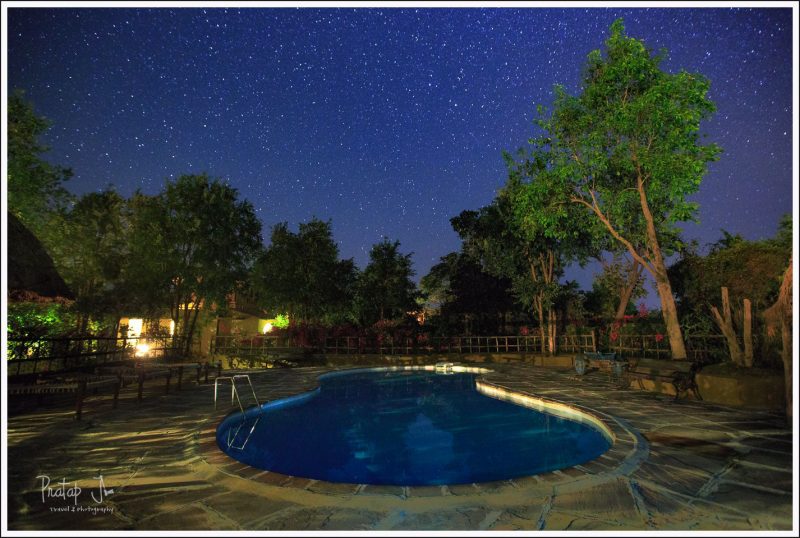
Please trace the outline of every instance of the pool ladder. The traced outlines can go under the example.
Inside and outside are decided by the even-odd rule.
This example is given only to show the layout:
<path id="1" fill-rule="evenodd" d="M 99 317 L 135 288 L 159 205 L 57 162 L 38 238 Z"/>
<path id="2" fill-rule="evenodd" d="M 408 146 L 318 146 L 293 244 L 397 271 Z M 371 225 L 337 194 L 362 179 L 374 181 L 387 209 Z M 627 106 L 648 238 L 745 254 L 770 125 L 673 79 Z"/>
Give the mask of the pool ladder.
<path id="1" fill-rule="evenodd" d="M 263 409 L 260 404 L 251 381 L 249 375 L 245 374 L 238 374 L 236 375 L 219 377 L 215 379 L 214 390 L 214 406 L 217 410 L 218 391 L 219 381 L 230 381 L 231 385 L 231 405 L 237 403 L 242 415 L 242 421 L 234 431 L 232 428 L 228 430 L 227 441 L 228 448 L 243 450 L 250 438 L 263 413 Z M 239 433 L 248 421 L 244 406 L 243 406 L 236 383 L 237 380 L 246 380 L 252 394 L 258 413 L 243 441 L 240 446 L 234 445 Z"/>

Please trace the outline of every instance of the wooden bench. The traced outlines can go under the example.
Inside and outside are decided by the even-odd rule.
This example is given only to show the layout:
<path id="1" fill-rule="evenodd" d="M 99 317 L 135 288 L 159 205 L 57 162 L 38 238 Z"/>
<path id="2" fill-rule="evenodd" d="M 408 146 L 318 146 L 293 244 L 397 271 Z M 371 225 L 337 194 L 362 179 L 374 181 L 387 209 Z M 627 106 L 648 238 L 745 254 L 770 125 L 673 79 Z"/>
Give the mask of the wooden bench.
<path id="1" fill-rule="evenodd" d="M 134 381 L 138 383 L 137 394 L 137 402 L 141 402 L 143 395 L 143 389 L 145 381 L 153 379 L 165 379 L 165 393 L 169 393 L 170 384 L 173 373 L 171 369 L 153 365 L 141 366 L 120 365 L 116 366 L 99 367 L 95 369 L 96 373 L 101 374 L 112 374 L 118 377 L 122 386 L 124 386 Z"/>
<path id="2" fill-rule="evenodd" d="M 645 385 L 646 381 L 651 381 L 653 390 L 664 393 L 674 393 L 674 400 L 679 399 L 682 393 L 693 392 L 696 399 L 702 400 L 695 378 L 696 373 L 702 368 L 703 363 L 694 361 L 682 361 L 647 359 L 632 360 L 625 373 L 628 388 L 634 383 L 638 383 L 638 389 L 649 390 Z M 666 392 L 664 388 L 672 389 Z"/>
<path id="3" fill-rule="evenodd" d="M 76 373 L 68 373 L 58 375 L 42 376 L 35 382 L 14 383 L 11 379 L 7 386 L 7 393 L 11 396 L 25 396 L 34 395 L 41 399 L 46 394 L 75 394 L 75 420 L 81 420 L 83 404 L 85 399 L 89 392 L 95 393 L 101 389 L 108 389 L 113 390 L 112 409 L 117 407 L 121 381 L 118 376 L 107 376 Z"/>

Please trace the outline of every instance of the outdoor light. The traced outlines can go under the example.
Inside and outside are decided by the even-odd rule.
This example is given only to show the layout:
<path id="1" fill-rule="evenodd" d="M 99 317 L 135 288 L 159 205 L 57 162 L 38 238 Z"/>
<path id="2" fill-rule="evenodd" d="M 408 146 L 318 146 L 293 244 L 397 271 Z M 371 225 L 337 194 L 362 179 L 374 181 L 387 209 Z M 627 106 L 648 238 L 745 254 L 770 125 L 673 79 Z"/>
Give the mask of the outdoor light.
<path id="1" fill-rule="evenodd" d="M 146 357 L 149 353 L 150 349 L 150 345 L 146 343 L 140 343 L 135 346 L 135 356 L 140 357 Z"/>
<path id="2" fill-rule="evenodd" d="M 266 323 L 263 329 L 263 333 L 265 334 L 270 332 L 273 328 L 273 327 L 272 323 L 268 323 L 270 322 Z"/>

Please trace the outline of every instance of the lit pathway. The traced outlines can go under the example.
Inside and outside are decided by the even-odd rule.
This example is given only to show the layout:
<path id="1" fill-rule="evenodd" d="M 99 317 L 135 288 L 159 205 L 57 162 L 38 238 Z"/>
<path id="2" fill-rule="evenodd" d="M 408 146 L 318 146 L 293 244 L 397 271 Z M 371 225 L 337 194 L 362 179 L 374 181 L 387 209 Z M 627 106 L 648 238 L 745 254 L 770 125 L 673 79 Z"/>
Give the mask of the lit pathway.
<path id="1" fill-rule="evenodd" d="M 88 400 L 81 423 L 74 421 L 68 404 L 10 417 L 8 430 L 9 528 L 13 530 L 66 529 L 150 529 L 353 530 L 791 530 L 792 521 L 791 435 L 780 415 L 739 410 L 630 390 L 614 390 L 603 374 L 591 374 L 581 379 L 566 372 L 515 364 L 488 364 L 495 371 L 485 376 L 488 381 L 517 390 L 592 408 L 637 432 L 617 449 L 628 451 L 622 463 L 603 457 L 577 468 L 519 480 L 446 487 L 407 488 L 336 484 L 289 477 L 247 468 L 208 446 L 209 434 L 227 410 L 214 412 L 212 402 L 213 385 L 189 385 L 181 393 L 160 394 L 161 384 L 151 387 L 143 403 L 137 405 L 129 386 L 115 412 L 104 396 Z M 253 374 L 259 398 L 271 400 L 316 387 L 316 376 L 328 368 L 269 369 Z M 50 477 L 52 489 L 63 478 L 82 487 L 78 500 L 41 497 L 42 474 Z M 90 495 L 98 496 L 97 479 L 101 474 L 109 494 L 97 504 Z"/>

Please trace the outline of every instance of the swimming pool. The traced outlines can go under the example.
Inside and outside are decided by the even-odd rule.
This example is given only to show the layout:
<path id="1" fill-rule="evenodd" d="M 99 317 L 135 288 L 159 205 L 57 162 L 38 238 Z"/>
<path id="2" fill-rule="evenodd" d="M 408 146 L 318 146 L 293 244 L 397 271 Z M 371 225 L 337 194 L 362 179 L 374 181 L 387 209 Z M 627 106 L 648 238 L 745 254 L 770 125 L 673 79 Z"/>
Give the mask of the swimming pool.
<path id="1" fill-rule="evenodd" d="M 320 386 L 314 391 L 274 402 L 226 417 L 217 428 L 217 445 L 231 457 L 254 467 L 284 474 L 334 482 L 415 486 L 483 482 L 526 476 L 569 467 L 594 459 L 611 447 L 611 436 L 598 421 L 572 409 L 561 410 L 545 406 L 538 410 L 505 401 L 516 397 L 496 393 L 491 385 L 477 382 L 475 373 L 438 374 L 427 370 L 372 369 L 337 372 L 320 376 Z"/>

